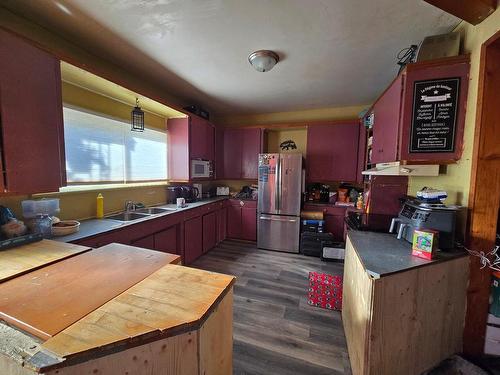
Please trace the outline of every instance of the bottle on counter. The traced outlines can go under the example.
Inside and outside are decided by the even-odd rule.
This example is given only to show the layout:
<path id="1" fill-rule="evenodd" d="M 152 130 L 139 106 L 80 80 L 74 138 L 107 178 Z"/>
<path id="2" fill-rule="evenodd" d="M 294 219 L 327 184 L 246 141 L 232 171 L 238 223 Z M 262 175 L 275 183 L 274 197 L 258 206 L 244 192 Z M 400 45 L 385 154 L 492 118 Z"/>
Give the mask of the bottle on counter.
<path id="1" fill-rule="evenodd" d="M 104 217 L 104 199 L 102 194 L 100 192 L 97 196 L 96 201 L 96 218 L 101 219 Z"/>
<path id="2" fill-rule="evenodd" d="M 360 210 L 363 209 L 363 193 L 360 192 L 358 195 L 356 204 L 356 208 Z"/>

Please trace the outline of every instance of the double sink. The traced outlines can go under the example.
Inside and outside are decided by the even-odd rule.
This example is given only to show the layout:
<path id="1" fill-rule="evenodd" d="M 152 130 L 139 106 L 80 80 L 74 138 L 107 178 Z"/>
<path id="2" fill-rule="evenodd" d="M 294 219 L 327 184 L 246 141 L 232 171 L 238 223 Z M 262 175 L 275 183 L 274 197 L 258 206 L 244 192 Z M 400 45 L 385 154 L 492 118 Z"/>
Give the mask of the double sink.
<path id="1" fill-rule="evenodd" d="M 114 220 L 116 221 L 127 222 L 144 218 L 150 216 L 160 214 L 171 211 L 176 211 L 176 208 L 167 208 L 151 207 L 149 208 L 144 208 L 136 209 L 132 211 L 128 211 L 117 214 L 110 216 L 104 218 L 107 219 Z"/>

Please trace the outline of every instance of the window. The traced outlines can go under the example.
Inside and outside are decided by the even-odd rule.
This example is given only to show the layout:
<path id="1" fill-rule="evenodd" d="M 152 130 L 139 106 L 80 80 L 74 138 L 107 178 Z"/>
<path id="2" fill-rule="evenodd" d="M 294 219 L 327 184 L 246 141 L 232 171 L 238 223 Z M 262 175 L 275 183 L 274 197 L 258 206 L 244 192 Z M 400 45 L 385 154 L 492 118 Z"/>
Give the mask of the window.
<path id="1" fill-rule="evenodd" d="M 166 180 L 167 176 L 167 145 L 166 132 L 145 128 L 144 132 L 131 132 L 129 123 L 71 108 L 64 107 L 64 122 L 67 183 L 72 185 L 114 183 L 127 183 Z"/>

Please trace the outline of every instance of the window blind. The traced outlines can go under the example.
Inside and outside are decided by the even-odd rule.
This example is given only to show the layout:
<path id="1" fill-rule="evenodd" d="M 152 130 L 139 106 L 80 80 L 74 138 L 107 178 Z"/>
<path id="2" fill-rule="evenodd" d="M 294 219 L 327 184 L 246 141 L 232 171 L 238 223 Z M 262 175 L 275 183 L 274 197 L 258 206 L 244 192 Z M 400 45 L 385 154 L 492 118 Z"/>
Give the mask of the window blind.
<path id="1" fill-rule="evenodd" d="M 144 132 L 131 132 L 129 123 L 68 107 L 64 107 L 63 111 L 64 117 L 65 145 L 67 177 L 68 184 L 124 183 L 165 180 L 167 176 L 167 137 L 166 132 L 149 128 L 145 128 Z"/>

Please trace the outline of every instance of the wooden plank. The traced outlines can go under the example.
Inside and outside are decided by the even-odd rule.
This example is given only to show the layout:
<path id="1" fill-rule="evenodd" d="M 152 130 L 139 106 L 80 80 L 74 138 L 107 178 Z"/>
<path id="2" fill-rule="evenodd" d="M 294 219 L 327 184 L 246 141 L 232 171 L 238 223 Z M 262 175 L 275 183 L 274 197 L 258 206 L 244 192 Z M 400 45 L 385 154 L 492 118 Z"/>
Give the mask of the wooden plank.
<path id="1" fill-rule="evenodd" d="M 203 325 L 199 331 L 199 347 L 200 369 L 200 374 L 209 375 L 232 375 L 232 350 L 233 346 L 232 329 L 227 328 L 233 326 L 233 296 L 231 290 L 224 298 L 216 309 Z"/>
<path id="2" fill-rule="evenodd" d="M 67 328 L 44 343 L 43 347 L 61 357 L 68 357 L 95 349 L 111 347 L 129 342 L 131 338 L 154 332 L 164 335 L 180 327 L 184 330 L 190 330 L 199 323 L 234 282 L 234 277 L 175 265 L 167 265 Z"/>
<path id="3" fill-rule="evenodd" d="M 72 244 L 49 240 L 44 240 L 29 244 L 6 250 L 0 251 L 0 283 L 20 275 L 61 260 L 90 250 L 88 247 Z"/>
<path id="4" fill-rule="evenodd" d="M 118 244 L 111 244 L 95 250 L 67 259 L 0 284 L 0 294 L 3 298 L 0 302 L 0 317 L 11 324 L 43 339 L 48 339 L 116 296 L 178 257 L 170 254 Z"/>
<path id="5" fill-rule="evenodd" d="M 369 348 L 369 367 L 365 373 L 374 374 L 420 374 L 439 363 L 453 354 L 461 351 L 462 343 L 462 332 L 465 315 L 465 292 L 468 280 L 468 257 L 462 257 L 450 261 L 437 263 L 381 278 L 375 281 L 374 288 L 373 310 Z"/>
<path id="6" fill-rule="evenodd" d="M 373 298 L 373 281 L 366 272 L 357 255 L 349 238 L 346 243 L 344 267 L 344 275 L 342 317 L 352 371 L 355 374 L 363 374 L 368 373 L 368 356 Z"/>
<path id="7" fill-rule="evenodd" d="M 469 218 L 467 232 L 467 246 L 472 250 L 488 252 L 495 246 L 495 242 L 500 201 L 500 144 L 497 139 L 500 131 L 500 123 L 498 119 L 500 115 L 500 92 L 498 88 L 500 84 L 500 31 L 498 31 L 482 45 L 481 52 L 479 79 L 479 87 L 470 186 L 468 205 Z M 482 356 L 484 347 L 490 293 L 491 271 L 488 267 L 482 269 L 479 258 L 471 257 L 470 271 L 471 275 L 467 293 L 467 314 L 464 332 L 464 353 L 476 357 Z"/>
<path id="8" fill-rule="evenodd" d="M 160 375 L 199 375 L 199 364 L 197 358 L 198 345 L 197 332 L 194 331 L 156 341 L 143 345 L 135 347 L 68 367 L 52 370 L 45 373 L 47 375 L 83 375 L 106 374 L 137 374 Z"/>
<path id="9" fill-rule="evenodd" d="M 454 0 L 424 0 L 427 2 L 445 11 L 474 25 L 477 25 L 494 12 L 497 6 L 497 0 L 464 0 L 460 1 Z"/>

